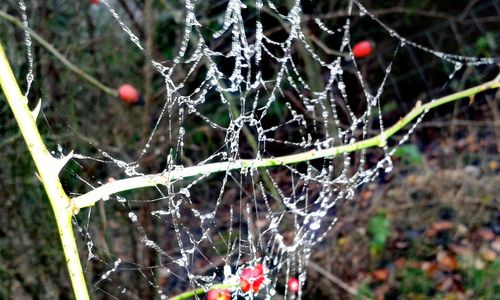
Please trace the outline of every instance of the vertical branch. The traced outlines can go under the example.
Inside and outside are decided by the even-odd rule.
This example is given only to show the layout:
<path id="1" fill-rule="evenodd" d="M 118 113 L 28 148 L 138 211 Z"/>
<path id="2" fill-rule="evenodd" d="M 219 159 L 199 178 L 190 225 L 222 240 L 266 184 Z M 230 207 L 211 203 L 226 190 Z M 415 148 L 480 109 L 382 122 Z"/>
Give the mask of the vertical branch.
<path id="1" fill-rule="evenodd" d="M 153 80 L 153 74 L 154 70 L 150 61 L 146 61 L 144 67 L 143 72 L 144 84 L 143 82 L 144 92 L 144 97 L 145 103 L 143 121 L 143 141 L 147 141 L 150 135 L 152 110 L 153 88 L 152 84 Z M 153 0 L 146 0 L 144 4 L 144 14 L 145 28 L 144 32 L 145 36 L 145 50 L 152 58 L 153 54 L 154 22 L 153 7 Z M 153 232 L 153 226 L 150 217 L 152 203 L 144 202 L 140 207 L 139 211 L 140 223 L 144 230 L 144 232 L 150 239 Z M 153 265 L 153 250 L 141 243 L 139 247 L 139 256 L 141 258 L 141 264 L 147 268 Z M 148 299 L 152 297 L 151 286 L 146 283 L 140 286 L 140 295 L 142 299 Z M 155 171 L 156 167 L 155 158 L 150 163 L 148 159 L 144 159 L 144 167 L 150 171 Z"/>
<path id="2" fill-rule="evenodd" d="M 23 95 L 14 76 L 2 46 L 0 43 L 0 84 L 7 99 L 7 101 L 13 112 L 15 118 L 37 168 L 40 180 L 41 180 L 45 189 L 53 211 L 59 231 L 66 262 L 76 299 L 81 300 L 89 299 L 88 292 L 80 261 L 72 226 L 71 220 L 73 212 L 73 205 L 63 189 L 58 176 L 63 161 L 53 158 L 47 149 L 41 137 L 35 122 L 36 115 L 30 111 L 27 104 L 27 100 Z"/>

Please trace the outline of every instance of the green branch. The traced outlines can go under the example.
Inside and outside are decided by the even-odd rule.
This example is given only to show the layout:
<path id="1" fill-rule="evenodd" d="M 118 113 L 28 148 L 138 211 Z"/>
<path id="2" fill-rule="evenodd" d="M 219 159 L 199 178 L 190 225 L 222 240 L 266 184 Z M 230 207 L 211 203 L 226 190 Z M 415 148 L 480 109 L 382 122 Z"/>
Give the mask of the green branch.
<path id="1" fill-rule="evenodd" d="M 423 113 L 427 111 L 450 102 L 459 100 L 468 97 L 472 97 L 481 92 L 488 90 L 495 89 L 500 87 L 500 74 L 493 80 L 476 86 L 432 101 L 423 105 L 419 102 L 407 115 L 385 131 L 374 137 L 354 143 L 320 150 L 312 150 L 300 153 L 278 157 L 261 159 L 243 159 L 232 161 L 212 163 L 184 168 L 180 167 L 160 174 L 148 175 L 128 178 L 108 183 L 73 199 L 75 209 L 92 206 L 98 201 L 102 199 L 107 199 L 110 195 L 129 190 L 160 185 L 168 185 L 174 181 L 196 176 L 228 171 L 252 168 L 265 168 L 269 167 L 287 165 L 323 158 L 331 158 L 342 154 L 349 153 L 373 147 L 383 147 L 389 138 L 399 131 L 412 121 Z"/>
<path id="2" fill-rule="evenodd" d="M 17 123 L 24 138 L 37 169 L 39 177 L 42 182 L 45 189 L 55 217 L 67 265 L 75 295 L 77 300 L 84 300 L 89 299 L 89 297 L 82 269 L 72 227 L 72 217 L 74 209 L 71 205 L 71 201 L 63 189 L 58 176 L 60 170 L 67 160 L 54 158 L 47 150 L 36 125 L 34 114 L 28 109 L 27 100 L 21 92 L 8 61 L 1 43 L 0 44 L 0 84 L 6 97 L 8 103 L 12 110 Z"/>
<path id="3" fill-rule="evenodd" d="M 204 288 L 199 288 L 197 289 L 191 290 L 170 298 L 172 300 L 179 300 L 190 299 L 196 296 L 197 295 L 199 295 L 207 293 Z M 239 285 L 237 284 L 215 284 L 217 285 L 212 285 L 209 290 L 222 289 L 231 289 L 239 287 Z"/>

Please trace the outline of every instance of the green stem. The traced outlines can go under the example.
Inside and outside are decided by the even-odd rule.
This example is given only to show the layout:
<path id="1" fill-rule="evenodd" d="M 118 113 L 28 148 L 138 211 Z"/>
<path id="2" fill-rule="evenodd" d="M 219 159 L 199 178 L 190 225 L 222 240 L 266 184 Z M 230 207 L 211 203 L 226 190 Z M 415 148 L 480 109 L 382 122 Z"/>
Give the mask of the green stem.
<path id="1" fill-rule="evenodd" d="M 21 21 L 14 17 L 0 10 L 0 17 L 12 23 L 21 28 L 28 30 L 31 36 L 35 40 L 39 43 L 45 48 L 59 60 L 69 69 L 77 75 L 81 77 L 99 89 L 108 94 L 114 97 L 118 97 L 118 91 L 103 84 L 86 72 L 72 63 L 61 53 L 56 49 L 47 41 L 30 28 L 25 28 Z"/>
<path id="2" fill-rule="evenodd" d="M 203 288 L 198 288 L 178 295 L 171 298 L 169 299 L 174 300 L 181 300 L 193 298 L 195 295 L 199 295 L 207 293 Z M 211 286 L 210 290 L 221 289 L 230 289 L 237 288 L 240 286 L 237 284 L 217 284 Z"/>
<path id="3" fill-rule="evenodd" d="M 331 158 L 345 153 L 349 153 L 373 147 L 383 147 L 389 138 L 399 131 L 413 120 L 425 112 L 447 103 L 468 97 L 472 97 L 477 94 L 487 90 L 496 89 L 500 87 L 500 74 L 493 80 L 482 84 L 432 101 L 423 105 L 419 103 L 407 115 L 385 131 L 374 137 L 354 143 L 320 150 L 312 150 L 300 153 L 278 157 L 261 159 L 243 159 L 232 161 L 212 163 L 208 164 L 176 169 L 164 173 L 127 178 L 108 183 L 73 199 L 75 210 L 82 208 L 92 206 L 101 199 L 107 199 L 110 195 L 125 191 L 134 189 L 159 185 L 168 185 L 173 181 L 191 177 L 219 172 L 244 169 L 249 168 L 263 168 L 293 164 L 321 158 Z"/>
<path id="4" fill-rule="evenodd" d="M 21 92 L 13 73 L 4 51 L 2 44 L 0 42 L 0 84 L 6 97 L 7 101 L 13 112 L 14 116 L 27 145 L 38 171 L 39 177 L 42 182 L 45 189 L 55 217 L 67 265 L 76 299 L 81 300 L 89 299 L 88 291 L 83 274 L 71 222 L 72 214 L 74 210 L 70 200 L 63 189 L 58 176 L 60 170 L 62 161 L 54 158 L 46 148 L 36 125 L 34 117 L 28 107 L 26 98 Z"/>
<path id="5" fill-rule="evenodd" d="M 259 152 L 258 145 L 255 138 L 246 124 L 243 124 L 242 131 L 245 136 L 247 142 L 252 149 L 255 155 Z M 264 185 L 270 192 L 273 198 L 277 200 L 280 198 L 279 194 L 276 188 L 273 184 L 271 180 L 265 172 L 259 174 L 262 181 Z M 240 113 L 233 102 L 233 100 L 228 93 L 224 93 L 224 96 L 227 100 L 230 106 L 231 111 L 234 117 L 236 118 L 240 117 Z M 280 202 L 277 203 L 281 204 Z"/>

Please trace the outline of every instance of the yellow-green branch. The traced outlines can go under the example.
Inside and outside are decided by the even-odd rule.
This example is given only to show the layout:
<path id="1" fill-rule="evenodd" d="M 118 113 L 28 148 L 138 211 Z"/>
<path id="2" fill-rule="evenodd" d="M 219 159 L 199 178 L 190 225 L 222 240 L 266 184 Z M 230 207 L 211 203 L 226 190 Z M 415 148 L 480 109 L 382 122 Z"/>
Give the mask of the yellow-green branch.
<path id="1" fill-rule="evenodd" d="M 45 189 L 53 211 L 56 220 L 67 265 L 75 295 L 77 300 L 84 300 L 89 299 L 87 288 L 83 274 L 73 231 L 71 219 L 74 211 L 69 198 L 63 189 L 58 176 L 61 165 L 61 161 L 52 157 L 46 148 L 38 130 L 34 117 L 27 104 L 27 100 L 21 92 L 8 61 L 1 43 L 0 44 L 0 85 L 12 110 L 17 123 L 37 168 L 38 173 Z"/>
<path id="2" fill-rule="evenodd" d="M 199 295 L 207 293 L 203 288 L 199 288 L 197 289 L 191 290 L 170 298 L 172 300 L 178 300 L 191 299 L 196 296 L 194 295 Z M 237 284 L 217 284 L 210 287 L 210 290 L 214 290 L 218 289 L 222 290 L 223 289 L 232 289 L 237 288 L 240 286 Z"/>
<path id="3" fill-rule="evenodd" d="M 374 137 L 354 143 L 320 150 L 312 150 L 300 153 L 278 157 L 261 159 L 257 160 L 244 159 L 233 161 L 213 163 L 184 168 L 181 167 L 161 174 L 148 175 L 128 178 L 108 183 L 85 194 L 72 199 L 75 209 L 92 206 L 101 199 L 107 199 L 110 195 L 129 190 L 158 185 L 168 185 L 173 181 L 191 177 L 219 172 L 251 168 L 264 168 L 292 164 L 322 158 L 329 158 L 337 156 L 341 154 L 354 152 L 363 149 L 375 147 L 383 147 L 389 138 L 399 131 L 409 123 L 423 113 L 427 111 L 450 102 L 468 97 L 472 97 L 477 94 L 486 90 L 495 89 L 500 87 L 500 74 L 493 80 L 476 86 L 432 101 L 423 105 L 419 103 L 407 115 L 392 126 L 380 134 Z"/>

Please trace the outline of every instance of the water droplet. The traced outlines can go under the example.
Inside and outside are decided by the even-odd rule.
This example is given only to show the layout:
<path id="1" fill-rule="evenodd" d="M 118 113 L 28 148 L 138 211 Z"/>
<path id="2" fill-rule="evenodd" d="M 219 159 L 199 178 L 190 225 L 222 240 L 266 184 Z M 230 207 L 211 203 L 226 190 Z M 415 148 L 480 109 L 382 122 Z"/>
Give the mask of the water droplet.
<path id="1" fill-rule="evenodd" d="M 135 213 L 131 212 L 129 212 L 128 216 L 132 222 L 135 222 L 133 223 L 137 222 L 137 215 Z"/>

